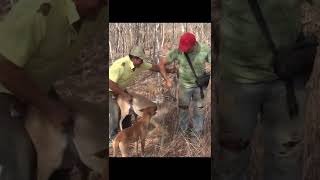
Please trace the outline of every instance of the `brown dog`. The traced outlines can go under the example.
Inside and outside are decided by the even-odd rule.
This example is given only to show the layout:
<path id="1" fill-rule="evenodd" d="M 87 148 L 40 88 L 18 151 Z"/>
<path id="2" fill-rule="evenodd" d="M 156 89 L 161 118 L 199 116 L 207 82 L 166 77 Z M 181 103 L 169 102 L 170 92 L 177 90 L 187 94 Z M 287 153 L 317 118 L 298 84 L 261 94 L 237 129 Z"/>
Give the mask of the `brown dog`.
<path id="1" fill-rule="evenodd" d="M 148 133 L 148 127 L 152 116 L 156 114 L 157 108 L 156 106 L 152 106 L 139 110 L 142 112 L 142 116 L 138 118 L 137 122 L 135 123 L 130 127 L 123 130 L 118 133 L 113 142 L 113 154 L 115 158 L 117 155 L 118 148 L 120 148 L 120 150 L 122 157 L 128 157 L 128 153 L 127 151 L 129 143 L 136 142 L 136 151 L 138 155 L 138 142 L 140 138 L 141 144 L 141 152 L 143 156 L 144 152 L 145 139 Z"/>

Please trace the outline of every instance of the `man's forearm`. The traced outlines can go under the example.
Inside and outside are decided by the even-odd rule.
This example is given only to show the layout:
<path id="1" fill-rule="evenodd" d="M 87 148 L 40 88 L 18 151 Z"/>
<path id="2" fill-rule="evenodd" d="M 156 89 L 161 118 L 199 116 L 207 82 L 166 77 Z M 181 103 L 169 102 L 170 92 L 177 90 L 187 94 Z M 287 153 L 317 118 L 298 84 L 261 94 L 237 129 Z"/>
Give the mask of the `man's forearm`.
<path id="1" fill-rule="evenodd" d="M 164 79 L 165 80 L 169 79 L 168 78 L 165 67 L 164 66 L 160 66 L 160 73 L 161 75 Z"/>
<path id="2" fill-rule="evenodd" d="M 48 107 L 49 99 L 46 92 L 42 91 L 23 69 L 17 66 L 0 55 L 0 82 L 19 99 L 28 102 L 26 103 L 30 103 L 41 110 L 46 112 Z"/>
<path id="3" fill-rule="evenodd" d="M 121 88 L 114 82 L 109 79 L 109 87 L 112 91 L 113 93 L 117 95 L 125 93 L 123 89 Z"/>
<path id="4" fill-rule="evenodd" d="M 154 64 L 151 69 L 153 71 L 157 72 L 161 72 L 160 69 L 160 65 L 158 64 Z M 174 73 L 175 72 L 175 68 L 170 68 L 172 69 L 165 67 L 165 71 L 168 73 Z"/>
<path id="5" fill-rule="evenodd" d="M 168 79 L 166 71 L 166 66 L 165 68 L 166 64 L 166 60 L 164 59 L 160 59 L 159 67 L 161 76 L 167 81 Z"/>

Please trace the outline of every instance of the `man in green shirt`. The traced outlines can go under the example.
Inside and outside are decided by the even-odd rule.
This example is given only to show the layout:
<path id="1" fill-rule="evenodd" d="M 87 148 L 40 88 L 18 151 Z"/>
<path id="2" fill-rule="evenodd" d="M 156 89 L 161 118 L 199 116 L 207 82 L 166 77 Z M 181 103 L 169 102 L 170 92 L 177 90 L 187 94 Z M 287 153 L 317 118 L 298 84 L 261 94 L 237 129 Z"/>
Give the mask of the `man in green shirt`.
<path id="1" fill-rule="evenodd" d="M 219 147 L 214 156 L 214 180 L 246 180 L 250 178 L 246 174 L 250 156 L 250 141 L 258 122 L 263 125 L 264 145 L 264 180 L 302 180 L 301 171 L 301 152 L 302 144 L 305 91 L 304 82 L 300 79 L 295 79 L 294 84 L 299 110 L 297 117 L 290 118 L 287 108 L 287 97 L 285 83 L 278 78 L 273 69 L 273 54 L 264 34 L 261 30 L 249 5 L 248 1 L 221 0 L 220 38 L 218 74 L 219 78 L 217 85 L 218 141 Z M 292 45 L 297 39 L 302 29 L 300 12 L 301 0 L 271 0 L 261 1 L 257 0 L 273 40 L 278 48 Z M 260 115 L 261 122 L 257 120 Z"/>
<path id="2" fill-rule="evenodd" d="M 115 100 L 116 96 L 120 95 L 126 99 L 126 101 L 131 102 L 133 97 L 124 89 L 126 88 L 134 83 L 135 78 L 140 75 L 143 71 L 150 70 L 156 72 L 160 72 L 158 64 L 152 64 L 148 63 L 149 59 L 145 54 L 143 48 L 140 46 L 134 46 L 131 50 L 128 56 L 123 57 L 113 62 L 109 69 L 109 114 L 110 112 L 109 121 L 109 147 L 112 141 L 117 133 L 118 129 L 118 124 L 119 118 L 118 116 L 119 112 L 119 108 Z M 174 69 L 167 69 L 166 72 L 175 72 Z"/>
<path id="3" fill-rule="evenodd" d="M 173 50 L 169 52 L 166 58 L 162 58 L 160 62 L 160 70 L 163 78 L 167 87 L 171 87 L 172 83 L 170 79 L 164 70 L 165 65 L 169 64 L 177 60 L 179 65 L 179 80 L 178 84 L 179 88 L 179 106 L 179 124 L 180 130 L 184 133 L 188 130 L 189 109 L 189 105 L 192 100 L 196 107 L 194 111 L 192 119 L 193 125 L 193 135 L 197 136 L 201 136 L 203 129 L 204 116 L 203 107 L 204 107 L 203 100 L 200 95 L 200 89 L 196 83 L 196 79 L 194 74 L 191 69 L 186 58 L 186 54 L 188 55 L 193 66 L 196 74 L 199 77 L 205 73 L 205 63 L 211 63 L 211 50 L 207 45 L 197 42 L 195 37 L 192 33 L 186 32 L 181 36 L 180 41 L 179 48 Z"/>
<path id="4" fill-rule="evenodd" d="M 15 4 L 11 11 L 4 17 L 0 23 L 0 143 L 0 178 L 5 177 L 12 180 L 32 180 L 36 178 L 36 152 L 29 136 L 24 127 L 24 123 L 21 119 L 13 117 L 14 110 L 17 110 L 17 104 L 26 104 L 34 106 L 56 126 L 62 128 L 69 123 L 70 115 L 71 114 L 64 104 L 49 97 L 48 92 L 54 81 L 61 77 L 61 75 L 71 64 L 71 58 L 78 54 L 84 40 L 88 38 L 89 31 L 95 30 L 96 31 L 104 30 L 106 23 L 106 3 L 102 0 L 51 0 L 47 1 L 37 0 L 21 1 Z"/>

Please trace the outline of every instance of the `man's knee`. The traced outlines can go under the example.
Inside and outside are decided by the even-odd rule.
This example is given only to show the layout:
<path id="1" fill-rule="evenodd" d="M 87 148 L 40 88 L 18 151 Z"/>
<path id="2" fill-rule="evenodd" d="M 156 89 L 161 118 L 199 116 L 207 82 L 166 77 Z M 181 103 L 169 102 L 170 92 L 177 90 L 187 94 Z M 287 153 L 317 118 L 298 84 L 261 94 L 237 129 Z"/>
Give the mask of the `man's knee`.
<path id="1" fill-rule="evenodd" d="M 277 153 L 282 156 L 286 156 L 294 153 L 300 150 L 298 149 L 301 149 L 302 141 L 300 140 L 291 140 L 286 142 L 285 142 L 281 144 L 281 148 L 280 149 Z"/>
<path id="2" fill-rule="evenodd" d="M 232 137 L 229 135 L 223 135 L 219 138 L 219 142 L 218 140 L 220 146 L 225 149 L 232 152 L 240 152 L 248 148 L 250 141 L 247 139 L 243 139 L 239 137 Z"/>
<path id="3" fill-rule="evenodd" d="M 186 105 L 179 105 L 179 107 L 178 105 L 179 109 L 186 110 L 190 107 Z"/>

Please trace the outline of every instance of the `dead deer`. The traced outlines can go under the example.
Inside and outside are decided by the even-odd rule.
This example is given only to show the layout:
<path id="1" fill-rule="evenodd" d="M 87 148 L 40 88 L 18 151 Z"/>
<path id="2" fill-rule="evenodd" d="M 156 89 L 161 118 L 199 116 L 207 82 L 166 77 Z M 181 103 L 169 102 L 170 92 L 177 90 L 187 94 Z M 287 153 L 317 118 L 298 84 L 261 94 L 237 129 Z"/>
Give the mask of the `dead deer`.
<path id="1" fill-rule="evenodd" d="M 39 111 L 33 107 L 29 108 L 26 117 L 26 128 L 35 146 L 37 153 L 38 175 L 37 180 L 48 180 L 52 174 L 62 166 L 66 157 L 64 155 L 71 143 L 74 147 L 71 153 L 74 158 L 73 160 L 75 164 L 81 164 L 80 171 L 85 172 L 85 179 L 89 176 L 90 172 L 88 171 L 92 170 L 100 174 L 102 179 L 107 179 L 107 160 L 95 156 L 94 154 L 105 149 L 107 140 L 106 136 L 107 128 L 107 118 L 105 105 L 99 104 L 94 104 L 82 101 L 77 98 L 75 99 L 64 100 L 66 104 L 73 109 L 74 115 L 73 135 L 72 137 L 59 129 L 55 128 L 48 120 L 40 115 Z"/>
<path id="2" fill-rule="evenodd" d="M 120 115 L 119 126 L 121 131 L 123 130 L 122 123 L 126 116 L 129 114 L 130 108 L 132 108 L 135 113 L 139 116 L 142 116 L 142 112 L 139 110 L 144 108 L 146 107 L 155 106 L 157 105 L 145 97 L 141 95 L 131 92 L 130 95 L 132 95 L 133 99 L 131 104 L 119 95 L 118 97 L 117 95 L 117 103 L 120 109 Z"/>
<path id="3" fill-rule="evenodd" d="M 142 114 L 138 119 L 132 126 L 121 131 L 117 134 L 113 142 L 113 154 L 115 158 L 117 155 L 118 148 L 120 148 L 121 156 L 124 157 L 128 157 L 128 153 L 127 151 L 129 143 L 136 142 L 136 151 L 138 155 L 138 142 L 140 139 L 141 143 L 141 152 L 142 156 L 144 154 L 144 150 L 145 140 L 148 133 L 148 127 L 152 116 L 156 114 L 157 107 L 155 106 L 150 106 L 152 107 L 148 107 L 141 110 Z"/>

